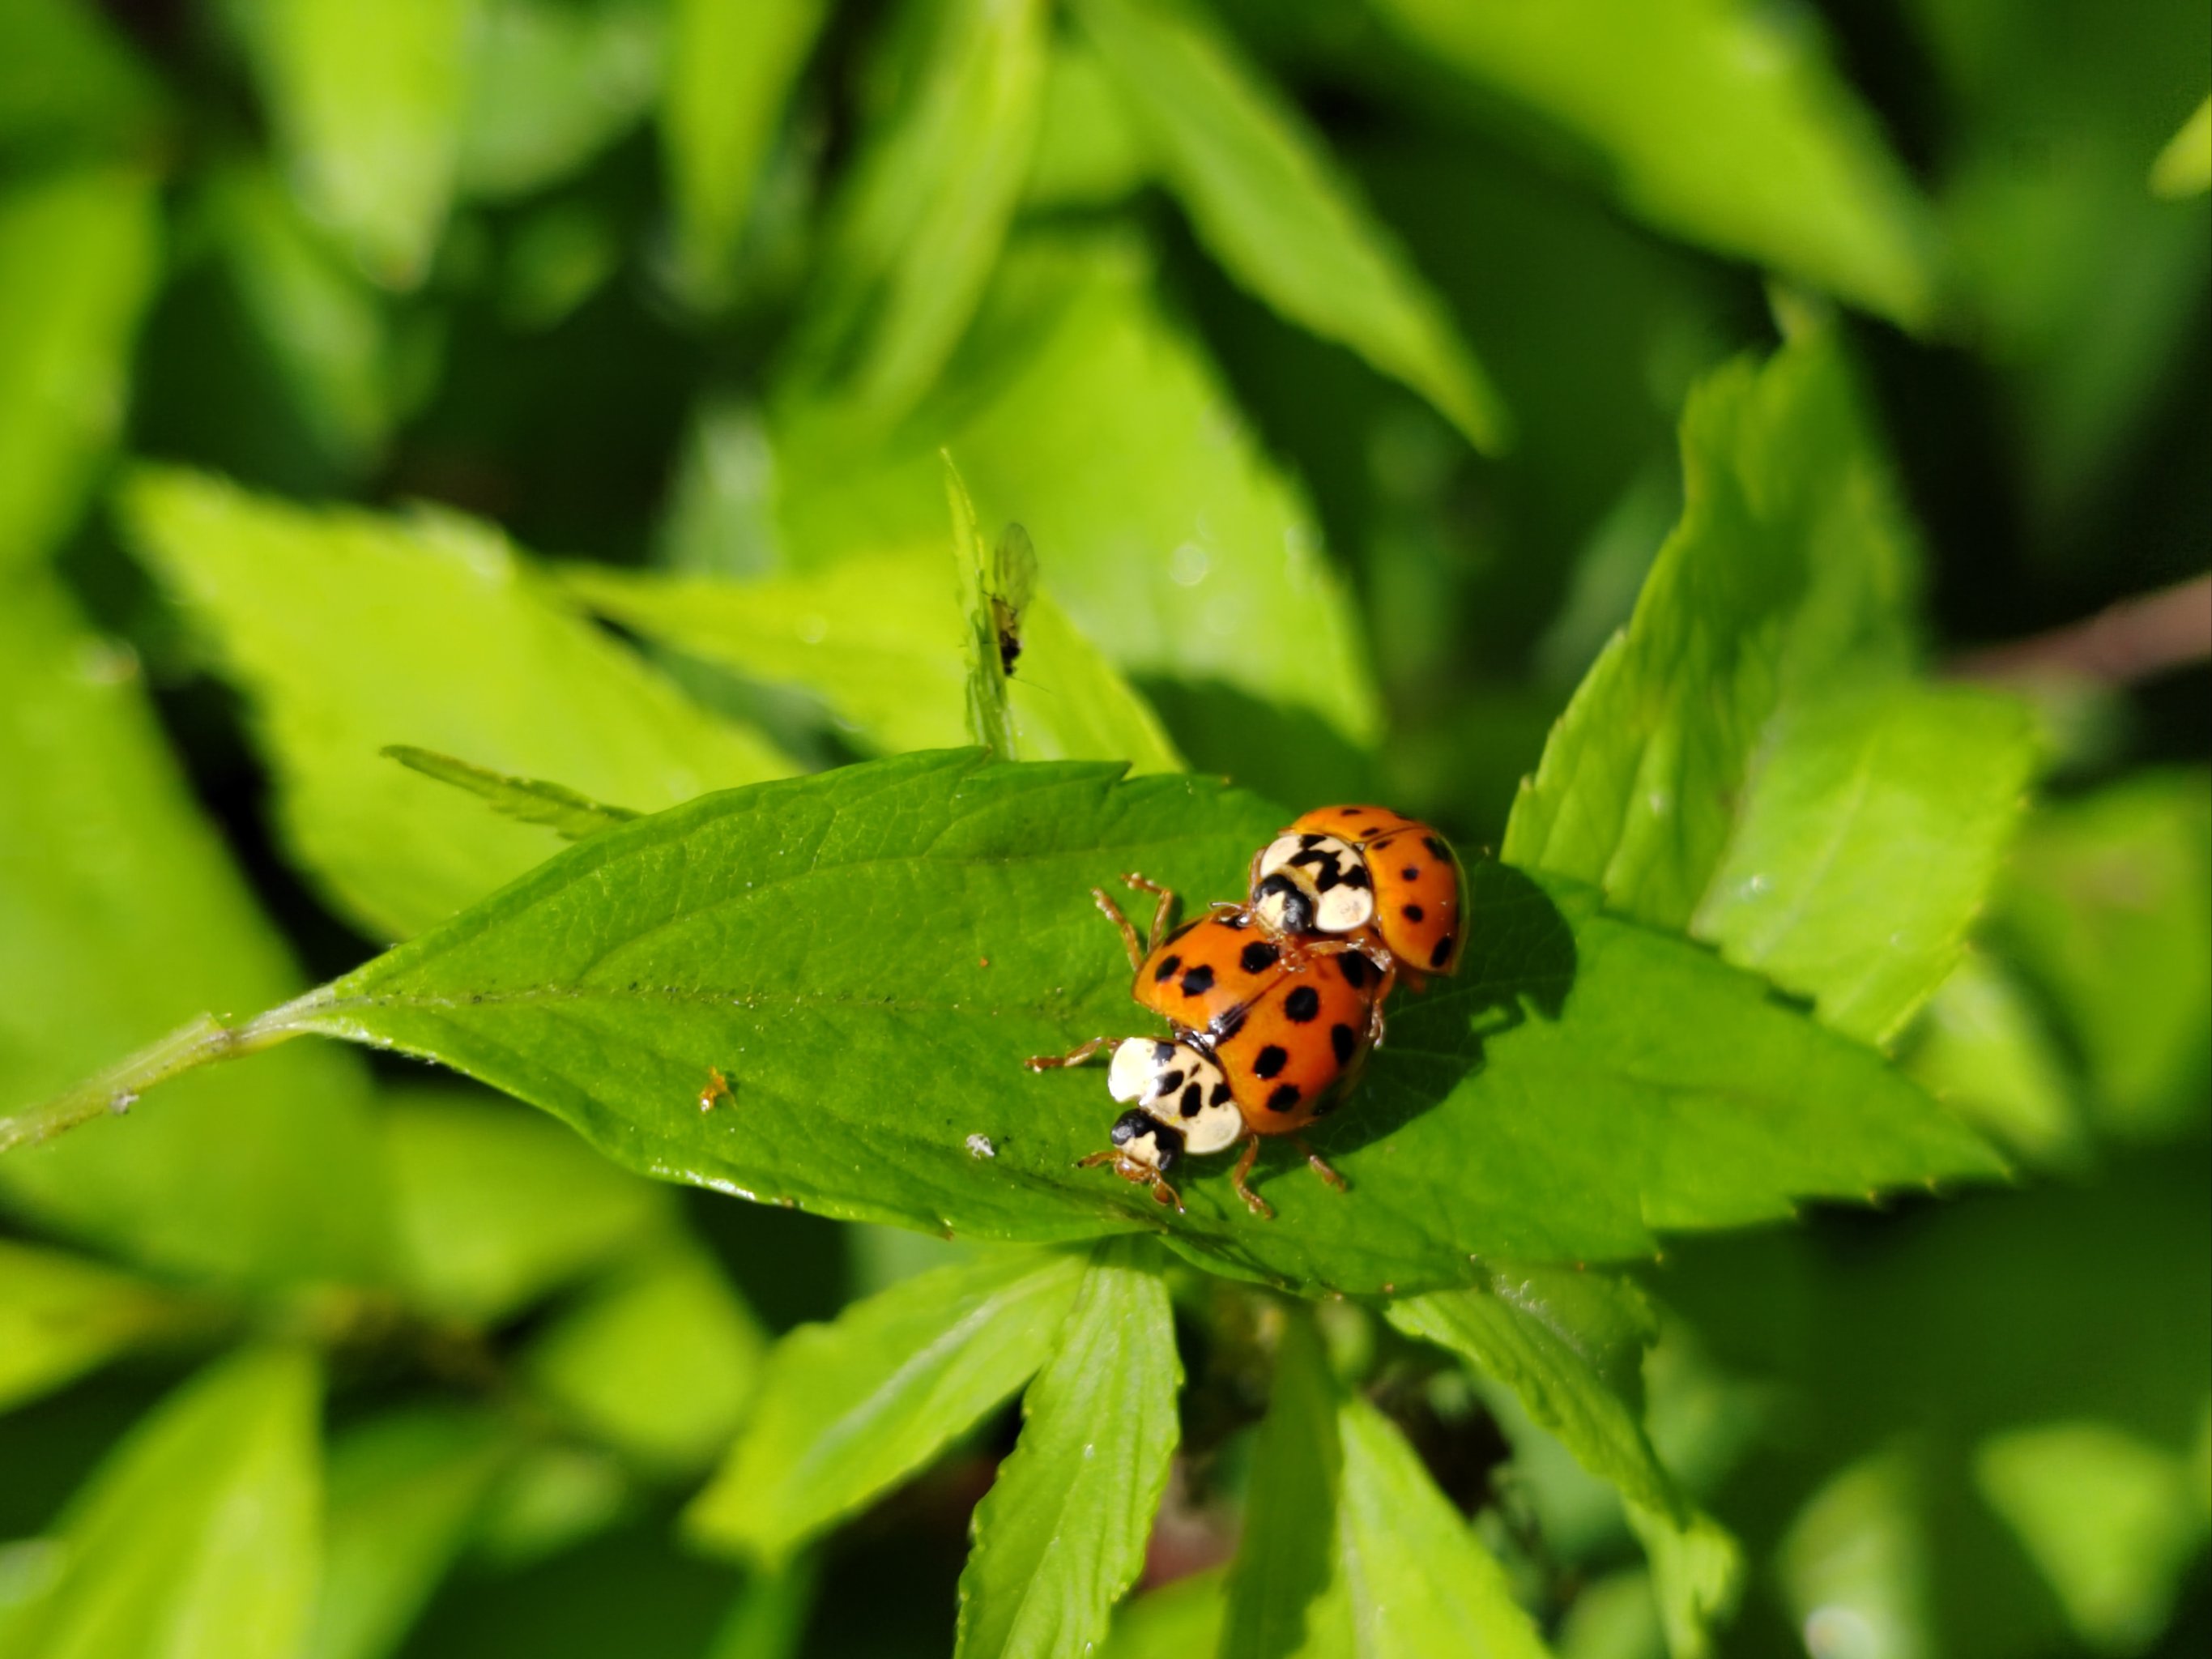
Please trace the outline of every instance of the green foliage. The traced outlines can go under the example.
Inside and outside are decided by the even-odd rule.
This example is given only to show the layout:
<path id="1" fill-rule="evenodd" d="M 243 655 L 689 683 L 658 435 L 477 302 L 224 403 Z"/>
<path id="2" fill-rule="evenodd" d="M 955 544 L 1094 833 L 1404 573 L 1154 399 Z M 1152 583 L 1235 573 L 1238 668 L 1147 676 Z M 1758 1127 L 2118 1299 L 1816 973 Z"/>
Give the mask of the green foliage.
<path id="1" fill-rule="evenodd" d="M 1147 1260 L 1128 1243 L 1111 1243 L 1096 1248 L 1056 1350 L 1024 1395 L 1021 1439 L 975 1513 L 973 1548 L 963 1576 L 956 1654 L 965 1656 L 1048 1656 L 1091 1650 L 1103 1635 L 1113 1605 L 1137 1579 L 1177 1437 L 1176 1396 L 1182 1381 L 1166 1287 Z"/>
<path id="2" fill-rule="evenodd" d="M 0 1243 L 0 1408 L 11 1407 L 64 1384 L 140 1343 L 191 1324 L 187 1307 L 145 1283 L 62 1252 Z"/>

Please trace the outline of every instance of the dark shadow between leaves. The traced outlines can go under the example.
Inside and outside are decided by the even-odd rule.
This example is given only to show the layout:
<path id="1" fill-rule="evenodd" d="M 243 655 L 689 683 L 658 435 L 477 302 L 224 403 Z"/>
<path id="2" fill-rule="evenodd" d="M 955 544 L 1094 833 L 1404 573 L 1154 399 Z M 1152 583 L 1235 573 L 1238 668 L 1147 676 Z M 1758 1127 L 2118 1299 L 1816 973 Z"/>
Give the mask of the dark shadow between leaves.
<path id="1" fill-rule="evenodd" d="M 1310 805 L 1332 799 L 1364 799 L 1377 795 L 1381 788 L 1374 759 L 1312 712 L 1269 702 L 1226 682 L 1146 676 L 1137 682 L 1195 772 L 1218 775 L 1277 801 Z"/>
<path id="2" fill-rule="evenodd" d="M 1470 938 L 1458 976 L 1431 982 L 1422 995 L 1401 992 L 1390 1007 L 1385 1043 L 1370 1059 L 1355 1090 L 1310 1137 L 1325 1154 L 1347 1154 L 1389 1135 L 1439 1104 L 1486 1061 L 1488 1044 L 1506 1036 L 1529 1017 L 1559 1020 L 1578 970 L 1576 942 L 1570 925 L 1542 889 L 1517 869 L 1486 860 L 1468 870 Z M 1296 1149 L 1285 1146 L 1269 1164 L 1297 1163 Z"/>

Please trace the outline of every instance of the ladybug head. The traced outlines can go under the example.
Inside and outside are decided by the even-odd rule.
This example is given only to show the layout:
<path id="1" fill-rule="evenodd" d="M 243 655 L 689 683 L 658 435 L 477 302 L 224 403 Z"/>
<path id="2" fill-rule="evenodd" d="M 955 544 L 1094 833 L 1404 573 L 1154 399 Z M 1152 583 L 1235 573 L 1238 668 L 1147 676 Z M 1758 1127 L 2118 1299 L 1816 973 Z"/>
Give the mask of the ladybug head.
<path id="1" fill-rule="evenodd" d="M 1139 1108 L 1124 1113 L 1113 1125 L 1109 1139 L 1119 1155 L 1115 1166 L 1117 1171 L 1132 1181 L 1145 1181 L 1171 1171 L 1182 1157 L 1186 1136 Z"/>

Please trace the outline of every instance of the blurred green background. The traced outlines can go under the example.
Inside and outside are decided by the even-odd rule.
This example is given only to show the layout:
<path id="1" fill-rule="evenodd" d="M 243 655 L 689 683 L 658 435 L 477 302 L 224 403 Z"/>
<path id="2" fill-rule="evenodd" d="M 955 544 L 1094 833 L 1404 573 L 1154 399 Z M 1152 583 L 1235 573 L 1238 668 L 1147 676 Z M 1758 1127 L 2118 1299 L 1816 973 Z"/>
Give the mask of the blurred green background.
<path id="1" fill-rule="evenodd" d="M 1698 375 L 1796 327 L 1835 327 L 1891 447 L 1923 538 L 1929 657 L 2030 698 L 2045 728 L 2046 769 L 1978 951 L 1908 1037 L 1906 1063 L 2001 1139 L 2031 1173 L 2022 1189 L 1686 1246 L 1650 1277 L 1674 1316 L 1651 1376 L 1656 1433 L 1754 1563 L 1729 1652 L 1833 1656 L 2201 1652 L 2212 1642 L 2209 1094 L 2212 1091 L 2212 132 L 2183 133 L 2212 84 L 2212 32 L 2197 2 L 1381 0 L 0 0 L 0 1105 L 33 1101 L 204 1006 L 241 1012 L 349 967 L 544 854 L 531 840 L 386 880 L 375 849 L 411 811 L 476 813 L 372 754 L 378 712 L 405 707 L 464 757 L 649 809 L 708 786 L 963 738 L 957 707 L 916 714 L 888 613 L 950 586 L 939 449 L 950 448 L 987 524 L 1028 526 L 1053 605 L 1151 702 L 1174 752 L 1291 804 L 1374 794 L 1485 846 L 1682 507 L 1675 426 Z M 0 1179 L 0 1606 L 38 1583 L 40 1533 L 126 1429 L 198 1361 L 248 1331 L 312 1336 L 333 1352 L 328 1502 L 356 1601 L 317 1613 L 318 1656 L 770 1654 L 734 1571 L 672 1542 L 670 1518 L 726 1436 L 762 1338 L 936 1261 L 937 1244 L 632 1181 L 523 1109 L 396 1065 L 287 1051 L 238 1093 L 222 1145 L 173 1136 L 97 1181 L 56 1159 Z M 1565 1655 L 1658 1651 L 1620 1515 L 1500 1401 L 1426 1407 L 1431 1467 L 1520 1569 Z M 800 1651 L 826 1656 L 947 1652 L 965 1522 L 1011 1419 L 836 1541 Z M 288 1163 L 377 1156 L 399 1172 L 404 1291 L 348 1291 L 349 1222 L 283 1186 Z M 344 554 L 391 568 L 389 609 L 317 604 L 323 532 L 147 464 L 222 474 L 253 495 L 404 513 Z M 532 662 L 568 703 L 509 679 L 507 599 L 417 580 L 410 559 L 434 544 L 501 583 L 582 595 Z M 641 608 L 578 562 L 761 586 L 757 636 Z M 46 848 L 100 840 L 113 882 L 47 935 Z M 685 692 L 665 755 L 609 753 L 594 709 Z M 1231 1469 L 1251 1407 L 1226 1337 L 1210 1404 Z M 316 793 L 391 773 L 391 801 L 334 829 Z M 606 665 L 586 603 L 656 672 Z M 9 1364 L 12 1330 L 70 1352 Z"/>

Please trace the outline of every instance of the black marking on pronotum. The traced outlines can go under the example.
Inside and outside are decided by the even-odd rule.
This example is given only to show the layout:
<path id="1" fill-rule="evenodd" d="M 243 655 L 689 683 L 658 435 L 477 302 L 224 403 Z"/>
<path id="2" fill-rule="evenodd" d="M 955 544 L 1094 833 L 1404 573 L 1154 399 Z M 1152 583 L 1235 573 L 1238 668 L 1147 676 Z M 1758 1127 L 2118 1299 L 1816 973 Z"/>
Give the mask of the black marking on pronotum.
<path id="1" fill-rule="evenodd" d="M 1346 1024 L 1339 1022 L 1332 1026 L 1330 1036 L 1333 1050 L 1340 1065 L 1347 1064 L 1356 1050 L 1358 1039 L 1353 1029 Z"/>
<path id="2" fill-rule="evenodd" d="M 1407 921 L 1418 923 L 1424 920 L 1425 912 L 1419 905 L 1408 903 L 1401 907 L 1401 914 Z"/>
<path id="3" fill-rule="evenodd" d="M 1301 1091 L 1297 1085 L 1287 1083 L 1279 1085 L 1268 1095 L 1266 1103 L 1267 1109 L 1272 1112 L 1286 1113 L 1297 1105 L 1301 1097 Z"/>
<path id="4" fill-rule="evenodd" d="M 1291 1021 L 1300 1024 L 1309 1023 L 1316 1018 L 1320 1009 L 1320 995 L 1311 985 L 1302 985 L 1294 988 L 1285 1000 L 1284 1011 Z"/>
<path id="5" fill-rule="evenodd" d="M 1244 1006 L 1230 1009 L 1210 1023 L 1209 1031 L 1215 1042 L 1225 1042 L 1235 1036 L 1245 1023 L 1248 1011 Z"/>
<path id="6" fill-rule="evenodd" d="M 1449 860 L 1451 856 L 1449 848 L 1434 835 L 1423 837 L 1423 843 L 1431 854 L 1440 860 Z"/>
<path id="7" fill-rule="evenodd" d="M 1326 837 L 1319 833 L 1303 833 L 1298 837 L 1298 843 L 1301 849 L 1310 849 L 1315 847 Z"/>
<path id="8" fill-rule="evenodd" d="M 1263 940 L 1256 940 L 1246 945 L 1240 954 L 1239 962 L 1243 971 L 1249 974 L 1259 974 L 1273 966 L 1279 957 L 1279 947 Z"/>
<path id="9" fill-rule="evenodd" d="M 1209 965 L 1201 964 L 1190 969 L 1181 981 L 1181 990 L 1184 996 L 1193 998 L 1202 996 L 1212 988 L 1215 981 L 1214 969 Z"/>
<path id="10" fill-rule="evenodd" d="M 1345 884 L 1357 890 L 1368 889 L 1371 887 L 1370 874 L 1364 864 L 1354 864 L 1343 873 L 1341 879 Z"/>
<path id="11" fill-rule="evenodd" d="M 1203 1104 L 1203 1090 L 1198 1083 L 1193 1082 L 1184 1087 L 1180 1098 L 1178 1109 L 1181 1116 L 1189 1118 L 1197 1115 Z"/>
<path id="12" fill-rule="evenodd" d="M 1172 1093 L 1183 1085 L 1184 1073 L 1179 1068 L 1164 1073 L 1156 1080 L 1155 1093 L 1163 1097 Z"/>
<path id="13" fill-rule="evenodd" d="M 1364 988 L 1370 975 L 1370 967 L 1365 958 L 1355 951 L 1339 954 L 1335 958 L 1340 971 L 1346 982 L 1355 988 Z"/>
<path id="14" fill-rule="evenodd" d="M 1434 969 L 1441 969 L 1449 958 L 1454 943 L 1454 936 L 1449 933 L 1440 939 L 1431 953 L 1430 966 Z"/>
<path id="15" fill-rule="evenodd" d="M 1171 954 L 1162 960 L 1155 970 L 1155 982 L 1163 982 L 1173 976 L 1182 964 L 1180 956 Z"/>
<path id="16" fill-rule="evenodd" d="M 1255 1074 L 1263 1080 L 1271 1079 L 1279 1074 L 1288 1062 L 1289 1055 L 1287 1050 L 1278 1045 L 1269 1044 L 1261 1049 L 1252 1063 Z"/>

